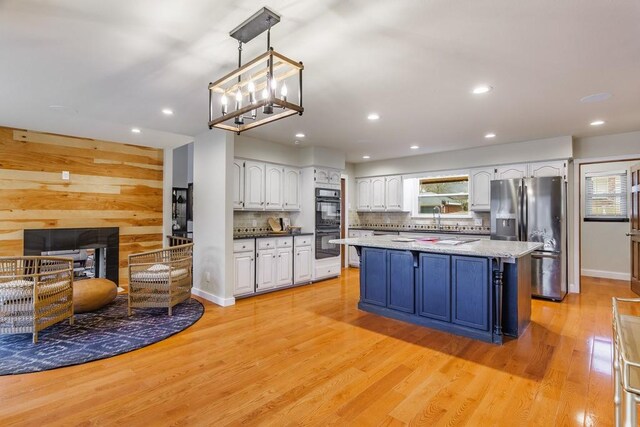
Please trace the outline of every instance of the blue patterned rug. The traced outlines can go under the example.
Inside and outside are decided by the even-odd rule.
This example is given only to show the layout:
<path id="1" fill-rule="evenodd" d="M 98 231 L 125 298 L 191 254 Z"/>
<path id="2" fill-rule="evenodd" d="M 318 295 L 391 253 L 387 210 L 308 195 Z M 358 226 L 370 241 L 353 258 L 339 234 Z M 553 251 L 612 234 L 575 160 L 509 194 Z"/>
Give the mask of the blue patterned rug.
<path id="1" fill-rule="evenodd" d="M 204 306 L 193 298 L 174 307 L 172 316 L 167 316 L 167 309 L 135 309 L 131 317 L 127 317 L 127 296 L 119 296 L 111 304 L 93 313 L 75 314 L 75 325 L 69 325 L 69 321 L 64 321 L 43 330 L 38 335 L 39 344 L 32 344 L 32 334 L 0 335 L 0 375 L 8 375 L 42 371 L 89 362 L 114 356 L 144 347 L 167 338 L 187 328 L 200 319 L 204 312 Z"/>

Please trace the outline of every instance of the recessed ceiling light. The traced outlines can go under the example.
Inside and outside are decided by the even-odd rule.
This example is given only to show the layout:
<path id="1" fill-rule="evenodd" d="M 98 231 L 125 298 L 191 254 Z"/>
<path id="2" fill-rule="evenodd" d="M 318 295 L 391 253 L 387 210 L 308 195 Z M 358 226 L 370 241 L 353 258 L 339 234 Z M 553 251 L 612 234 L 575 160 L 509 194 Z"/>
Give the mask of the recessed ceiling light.
<path id="1" fill-rule="evenodd" d="M 173 110 L 172 110 L 168 108 L 164 108 L 163 110 L 162 108 L 162 113 L 166 115 L 170 116 L 174 114 Z"/>
<path id="2" fill-rule="evenodd" d="M 306 135 L 303 133 L 298 133 L 294 135 L 296 136 L 294 137 L 299 138 L 304 138 Z"/>
<path id="3" fill-rule="evenodd" d="M 415 145 L 411 145 L 413 146 L 410 146 L 410 149 L 414 150 L 419 149 L 419 146 Z"/>
<path id="4" fill-rule="evenodd" d="M 141 129 L 137 128 L 132 128 L 131 131 L 132 133 L 136 133 L 137 134 L 141 133 Z"/>
<path id="5" fill-rule="evenodd" d="M 599 126 L 604 124 L 605 122 L 602 120 L 595 120 L 590 123 L 591 126 Z"/>
<path id="6" fill-rule="evenodd" d="M 589 95 L 584 97 L 580 99 L 580 102 L 585 103 L 592 103 L 599 102 L 607 100 L 612 97 L 611 93 L 604 92 L 602 93 L 598 93 Z"/>
<path id="7" fill-rule="evenodd" d="M 375 113 L 370 113 L 367 117 L 368 120 L 372 121 L 379 120 L 380 117 L 379 114 Z"/>
<path id="8" fill-rule="evenodd" d="M 490 139 L 497 137 L 495 133 L 487 133 L 486 135 L 485 133 L 485 138 Z"/>
<path id="9" fill-rule="evenodd" d="M 491 86 L 487 85 L 480 85 L 476 87 L 472 90 L 473 95 L 474 94 L 482 94 L 490 92 L 493 88 Z"/>
<path id="10" fill-rule="evenodd" d="M 361 157 L 364 159 L 370 159 L 370 156 L 369 155 L 365 155 Z"/>
<path id="11" fill-rule="evenodd" d="M 294 141 L 294 145 L 299 145 L 300 143 L 300 141 L 296 140 Z"/>

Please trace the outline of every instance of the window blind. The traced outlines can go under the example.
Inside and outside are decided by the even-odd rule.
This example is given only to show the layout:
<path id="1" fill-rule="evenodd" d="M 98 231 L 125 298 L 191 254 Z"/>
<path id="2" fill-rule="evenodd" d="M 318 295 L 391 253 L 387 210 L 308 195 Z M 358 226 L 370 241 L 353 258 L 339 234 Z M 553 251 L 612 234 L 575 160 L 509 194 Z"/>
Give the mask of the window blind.
<path id="1" fill-rule="evenodd" d="M 590 173 L 585 176 L 585 219 L 620 220 L 627 218 L 627 171 L 619 171 L 617 172 L 595 173 Z"/>

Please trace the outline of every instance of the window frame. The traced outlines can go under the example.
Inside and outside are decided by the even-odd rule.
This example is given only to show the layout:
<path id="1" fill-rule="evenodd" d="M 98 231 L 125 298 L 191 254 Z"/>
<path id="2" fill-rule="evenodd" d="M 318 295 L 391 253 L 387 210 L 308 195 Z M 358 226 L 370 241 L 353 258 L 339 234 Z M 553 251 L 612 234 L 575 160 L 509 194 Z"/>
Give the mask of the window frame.
<path id="1" fill-rule="evenodd" d="M 613 170 L 609 171 L 587 172 L 584 176 L 584 187 L 583 216 L 582 220 L 585 222 L 629 222 L 629 175 L 627 170 Z M 620 215 L 601 215 L 589 213 L 590 200 L 594 196 L 589 191 L 589 186 L 588 182 L 591 178 L 602 177 L 621 177 L 621 191 L 618 193 L 605 193 L 607 196 L 620 197 L 621 203 L 625 203 L 621 207 L 625 211 Z"/>
<path id="2" fill-rule="evenodd" d="M 460 177 L 467 177 L 468 189 L 467 194 L 468 198 L 467 202 L 469 207 L 471 198 L 470 187 L 470 170 L 466 169 L 462 170 L 452 170 L 413 174 L 404 176 L 405 183 L 413 183 L 409 188 L 405 187 L 405 191 L 410 190 L 411 207 L 410 209 L 411 217 L 417 219 L 434 219 L 434 213 L 419 213 L 419 194 L 420 181 L 424 179 L 442 179 Z M 467 213 L 461 214 L 440 214 L 441 219 L 468 219 L 473 218 L 473 212 L 467 210 Z"/>

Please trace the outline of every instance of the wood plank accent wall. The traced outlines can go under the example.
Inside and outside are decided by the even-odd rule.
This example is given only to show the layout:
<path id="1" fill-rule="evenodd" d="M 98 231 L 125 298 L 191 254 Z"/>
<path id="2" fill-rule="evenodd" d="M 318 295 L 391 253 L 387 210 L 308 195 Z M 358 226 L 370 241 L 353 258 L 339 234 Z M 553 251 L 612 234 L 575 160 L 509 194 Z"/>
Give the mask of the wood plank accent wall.
<path id="1" fill-rule="evenodd" d="M 163 240 L 162 226 L 163 150 L 139 146 L 43 133 L 0 127 L 0 256 L 23 255 L 23 229 L 41 228 L 120 227 L 119 265 L 120 285 L 127 285 L 127 256 L 132 253 L 161 248 Z M 70 181 L 62 181 L 61 171 L 70 171 Z"/>

